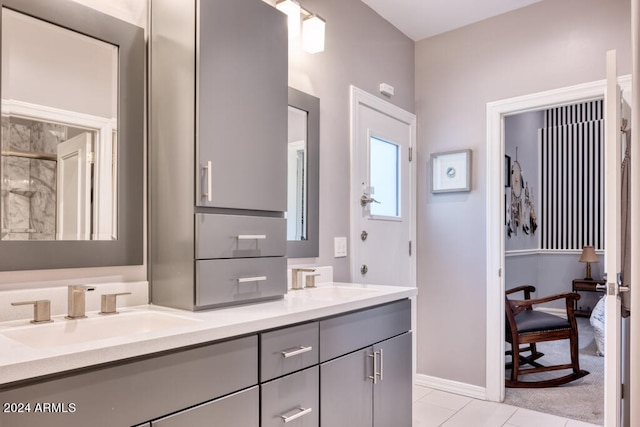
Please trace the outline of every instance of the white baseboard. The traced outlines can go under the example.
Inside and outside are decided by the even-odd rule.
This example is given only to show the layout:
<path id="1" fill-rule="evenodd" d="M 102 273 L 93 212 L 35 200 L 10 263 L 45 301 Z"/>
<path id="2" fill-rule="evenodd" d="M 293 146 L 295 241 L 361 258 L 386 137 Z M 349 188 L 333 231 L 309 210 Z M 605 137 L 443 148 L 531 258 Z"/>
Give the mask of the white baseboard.
<path id="1" fill-rule="evenodd" d="M 473 385 L 426 375 L 422 374 L 416 374 L 416 385 L 427 387 L 442 391 L 448 392 L 473 398 L 482 400 L 486 400 L 486 389 L 483 387 Z"/>

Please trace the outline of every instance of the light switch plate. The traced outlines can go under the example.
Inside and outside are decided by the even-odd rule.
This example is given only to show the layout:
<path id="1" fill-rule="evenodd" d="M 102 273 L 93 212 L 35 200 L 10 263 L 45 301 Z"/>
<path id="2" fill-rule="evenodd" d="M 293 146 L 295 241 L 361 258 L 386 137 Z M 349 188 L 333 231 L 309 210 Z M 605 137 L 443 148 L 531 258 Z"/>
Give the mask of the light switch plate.
<path id="1" fill-rule="evenodd" d="M 342 257 L 346 257 L 347 255 L 347 238 L 345 237 L 334 237 L 334 256 L 335 258 Z"/>

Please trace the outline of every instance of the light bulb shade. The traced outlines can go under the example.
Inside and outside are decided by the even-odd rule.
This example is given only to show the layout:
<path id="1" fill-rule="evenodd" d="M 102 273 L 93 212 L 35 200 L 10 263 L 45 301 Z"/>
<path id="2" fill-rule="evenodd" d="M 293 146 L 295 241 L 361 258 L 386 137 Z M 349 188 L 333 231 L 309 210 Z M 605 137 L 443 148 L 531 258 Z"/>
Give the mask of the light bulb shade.
<path id="1" fill-rule="evenodd" d="M 599 262 L 598 258 L 597 258 L 595 250 L 593 246 L 585 246 L 580 257 L 579 262 L 586 263 L 595 263 Z"/>
<path id="2" fill-rule="evenodd" d="M 297 1 L 293 0 L 279 0 L 276 4 L 276 8 L 284 13 L 288 16 L 288 33 L 289 39 L 293 39 L 299 36 L 300 32 L 301 18 L 301 9 L 300 5 Z"/>
<path id="3" fill-rule="evenodd" d="M 303 21 L 302 47 L 305 51 L 311 53 L 316 53 L 324 51 L 325 35 L 325 21 L 317 15 L 311 15 Z"/>

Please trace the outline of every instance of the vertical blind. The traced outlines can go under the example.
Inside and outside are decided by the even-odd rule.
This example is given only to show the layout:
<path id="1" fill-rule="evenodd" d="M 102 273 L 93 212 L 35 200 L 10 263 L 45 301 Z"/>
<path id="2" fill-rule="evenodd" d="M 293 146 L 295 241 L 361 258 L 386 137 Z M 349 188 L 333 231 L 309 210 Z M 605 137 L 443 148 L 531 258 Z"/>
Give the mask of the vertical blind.
<path id="1" fill-rule="evenodd" d="M 604 135 L 603 100 L 599 100 L 545 110 L 544 127 L 538 131 L 541 150 L 541 249 L 581 249 L 586 245 L 591 245 L 598 249 L 604 249 Z"/>

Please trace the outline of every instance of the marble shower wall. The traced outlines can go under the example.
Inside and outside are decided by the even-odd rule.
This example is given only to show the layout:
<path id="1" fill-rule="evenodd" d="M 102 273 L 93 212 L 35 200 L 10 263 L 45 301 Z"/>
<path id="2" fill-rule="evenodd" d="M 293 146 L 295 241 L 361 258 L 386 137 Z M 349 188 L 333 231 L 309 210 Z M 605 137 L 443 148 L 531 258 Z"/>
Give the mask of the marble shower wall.
<path id="1" fill-rule="evenodd" d="M 54 240 L 56 228 L 56 161 L 33 159 L 23 157 L 2 155 L 2 174 L 1 213 L 2 219 L 2 240 Z M 42 122 L 9 119 L 3 118 L 2 125 L 2 151 L 37 152 L 56 155 L 56 145 L 67 139 L 68 130 L 66 126 Z"/>

